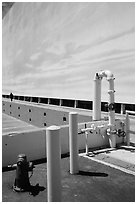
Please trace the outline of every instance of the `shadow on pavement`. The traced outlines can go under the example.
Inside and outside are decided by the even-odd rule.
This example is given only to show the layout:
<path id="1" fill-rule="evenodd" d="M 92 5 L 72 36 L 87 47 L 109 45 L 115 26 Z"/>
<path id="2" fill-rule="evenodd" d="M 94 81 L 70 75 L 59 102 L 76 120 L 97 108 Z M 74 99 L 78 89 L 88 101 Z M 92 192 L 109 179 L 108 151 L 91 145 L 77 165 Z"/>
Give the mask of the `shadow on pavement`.
<path id="1" fill-rule="evenodd" d="M 31 186 L 29 190 L 29 194 L 34 196 L 38 195 L 40 191 L 44 191 L 46 188 L 42 186 L 39 186 L 39 184 L 34 185 L 36 186 Z"/>
<path id="2" fill-rule="evenodd" d="M 109 174 L 98 172 L 93 172 L 83 171 L 79 171 L 78 175 L 89 176 L 103 177 L 107 177 L 108 175 Z"/>

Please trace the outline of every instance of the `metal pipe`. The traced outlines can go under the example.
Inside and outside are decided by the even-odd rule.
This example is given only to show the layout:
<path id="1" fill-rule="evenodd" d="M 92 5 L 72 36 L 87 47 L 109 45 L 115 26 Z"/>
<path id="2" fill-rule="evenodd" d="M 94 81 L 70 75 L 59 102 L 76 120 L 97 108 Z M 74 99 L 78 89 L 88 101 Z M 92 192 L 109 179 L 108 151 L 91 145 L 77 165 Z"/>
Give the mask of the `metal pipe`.
<path id="1" fill-rule="evenodd" d="M 60 202 L 61 200 L 61 155 L 60 138 L 60 127 L 56 126 L 51 126 L 46 129 L 46 134 L 47 158 L 47 191 L 48 202 Z"/>
<path id="2" fill-rule="evenodd" d="M 114 88 L 114 81 L 115 80 L 111 79 L 109 81 L 109 92 L 108 90 L 109 98 L 109 104 L 111 105 L 112 104 L 113 106 L 114 102 L 114 91 L 115 93 Z M 115 123 L 115 112 L 114 107 L 110 107 L 109 110 L 109 125 L 114 125 Z"/>
<path id="3" fill-rule="evenodd" d="M 94 90 L 93 105 L 93 120 L 100 120 L 101 118 L 101 79 L 103 78 L 99 78 L 98 74 L 96 73 L 94 78 L 94 82 L 93 86 Z"/>
<path id="4" fill-rule="evenodd" d="M 79 169 L 78 164 L 78 121 L 77 116 L 79 115 L 75 112 L 71 112 L 70 114 L 69 112 L 69 140 L 70 156 L 70 174 L 74 174 L 78 173 Z"/>
<path id="5" fill-rule="evenodd" d="M 115 117 L 114 96 L 115 91 L 114 88 L 114 79 L 115 79 L 112 73 L 108 70 L 103 70 L 105 71 L 101 71 L 95 74 L 94 81 L 94 90 L 93 107 L 93 120 L 100 120 L 101 118 L 101 81 L 103 77 L 107 77 L 106 78 L 109 83 L 109 88 L 108 92 L 109 96 L 108 102 L 109 100 L 109 114 L 108 112 L 109 118 L 110 136 L 109 138 L 111 147 L 115 147 L 116 145 L 116 136 L 115 134 L 111 134 L 111 132 L 114 132 L 115 118 Z"/>

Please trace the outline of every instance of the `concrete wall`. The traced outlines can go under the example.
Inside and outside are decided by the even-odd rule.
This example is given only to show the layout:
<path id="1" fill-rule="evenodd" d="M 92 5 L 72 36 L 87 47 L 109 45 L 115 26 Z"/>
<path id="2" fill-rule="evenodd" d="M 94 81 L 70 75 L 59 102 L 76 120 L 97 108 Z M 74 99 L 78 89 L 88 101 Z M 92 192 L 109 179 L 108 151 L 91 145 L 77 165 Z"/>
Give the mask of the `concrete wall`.
<path id="1" fill-rule="evenodd" d="M 3 101 L 2 104 L 2 111 L 7 114 L 27 122 L 39 127 L 41 127 L 36 130 L 32 131 L 25 131 L 21 133 L 5 134 L 2 139 L 2 167 L 12 164 L 16 163 L 17 158 L 18 154 L 22 153 L 26 154 L 29 161 L 34 160 L 41 159 L 46 157 L 46 127 L 44 127 L 45 122 L 47 127 L 53 125 L 57 125 L 61 127 L 60 135 L 61 139 L 61 153 L 64 154 L 69 152 L 69 123 L 68 119 L 69 115 L 69 111 L 60 110 L 60 111 L 50 107 L 50 105 L 48 108 L 43 106 L 31 104 L 15 102 Z M 92 124 L 94 124 L 95 129 L 93 133 L 89 133 L 88 138 L 88 144 L 89 148 L 93 148 L 105 146 L 109 146 L 109 138 L 106 133 L 108 121 L 103 120 L 99 121 L 93 121 L 91 116 L 78 115 L 78 133 L 80 133 L 81 129 L 86 127 L 91 127 Z M 86 141 L 84 132 L 83 134 L 78 134 L 79 150 L 85 149 L 85 145 Z M 115 121 L 115 129 L 121 129 L 121 119 Z M 123 138 L 116 136 L 117 143 L 123 142 Z M 99 128 L 100 125 L 104 125 Z M 63 119 L 66 118 L 66 121 Z"/>
<path id="2" fill-rule="evenodd" d="M 31 131 L 13 134 L 8 135 L 4 135 L 2 139 L 2 165 L 3 167 L 16 163 L 18 154 L 23 153 L 25 153 L 27 156 L 28 160 L 34 160 L 42 158 L 45 158 L 46 154 L 46 150 L 45 148 L 46 140 L 45 142 L 46 135 L 44 130 L 39 130 L 35 131 Z"/>
<path id="3" fill-rule="evenodd" d="M 32 160 L 43 159 L 41 158 L 46 158 L 46 128 L 40 128 L 40 129 L 33 131 L 29 131 L 17 134 L 3 135 L 2 142 L 2 165 L 3 167 L 16 163 L 18 154 L 23 153 L 27 154 L 28 161 Z M 88 142 L 89 148 L 93 148 L 98 147 L 105 146 L 109 145 L 109 139 L 107 135 L 106 136 L 107 121 L 102 121 L 98 122 L 90 122 L 86 123 L 87 127 L 89 127 L 93 124 L 96 126 L 104 124 L 104 127 L 100 129 L 101 130 L 97 129 L 93 133 L 89 133 Z M 69 126 L 67 125 L 63 125 L 65 126 L 61 126 L 60 134 L 61 140 L 61 153 L 64 154 L 69 152 Z M 85 138 L 85 134 L 78 134 L 78 138 L 79 150 L 85 149 L 85 142 L 86 142 Z M 82 124 L 78 124 L 78 132 L 80 132 L 81 128 L 85 128 L 85 123 L 80 123 Z M 116 128 L 120 128 L 120 120 L 116 120 Z M 117 143 L 121 143 L 124 139 L 122 138 L 117 137 Z"/>
<path id="4" fill-rule="evenodd" d="M 68 124 L 68 119 L 69 111 L 65 110 L 67 111 L 61 110 L 63 111 L 57 110 L 56 110 L 52 107 L 51 109 L 50 104 L 48 108 L 43 106 L 38 105 L 16 102 L 5 101 L 5 99 L 2 103 L 2 112 L 19 119 L 34 125 L 39 127 L 43 127 L 45 126 L 47 127 L 51 125 L 63 125 Z M 83 115 L 78 115 L 78 121 L 79 123 L 84 122 L 88 122 L 92 120 L 92 118 L 91 116 Z M 73 112 L 73 109 L 72 110 Z"/>

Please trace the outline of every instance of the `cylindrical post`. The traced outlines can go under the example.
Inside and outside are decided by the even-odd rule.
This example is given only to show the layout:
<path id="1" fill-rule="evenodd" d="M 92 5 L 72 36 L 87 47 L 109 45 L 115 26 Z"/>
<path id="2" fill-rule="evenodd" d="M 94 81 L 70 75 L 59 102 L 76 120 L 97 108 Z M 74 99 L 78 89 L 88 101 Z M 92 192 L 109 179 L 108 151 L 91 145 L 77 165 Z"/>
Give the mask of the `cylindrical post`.
<path id="1" fill-rule="evenodd" d="M 125 114 L 125 104 L 121 104 L 121 114 Z"/>
<path id="2" fill-rule="evenodd" d="M 109 92 L 108 90 L 109 96 L 109 104 L 114 104 L 114 100 L 115 102 L 114 97 L 114 91 L 115 93 L 114 86 L 114 79 L 110 79 L 108 80 L 109 82 Z M 114 125 L 115 123 L 115 110 L 109 110 L 109 125 Z"/>
<path id="3" fill-rule="evenodd" d="M 59 105 L 62 106 L 63 102 L 63 101 L 64 100 L 60 99 Z"/>
<path id="4" fill-rule="evenodd" d="M 78 106 L 78 100 L 75 100 L 74 104 L 74 108 L 77 108 Z"/>
<path id="5" fill-rule="evenodd" d="M 86 155 L 90 154 L 88 152 L 88 132 L 86 130 L 85 134 L 86 142 Z"/>
<path id="6" fill-rule="evenodd" d="M 126 115 L 126 143 L 128 147 L 130 144 L 130 136 L 129 132 L 130 126 L 129 114 L 127 112 Z"/>
<path id="7" fill-rule="evenodd" d="M 47 184 L 48 202 L 60 202 L 61 200 L 61 156 L 60 139 L 60 127 L 56 126 L 51 126 L 46 129 L 46 133 L 47 159 Z"/>
<path id="8" fill-rule="evenodd" d="M 93 120 L 100 120 L 101 118 L 101 79 L 96 76 L 95 75 L 94 82 L 94 91 L 93 106 Z"/>
<path id="9" fill-rule="evenodd" d="M 50 104 L 50 98 L 48 98 L 48 104 Z"/>
<path id="10" fill-rule="evenodd" d="M 70 172 L 71 174 L 75 174 L 78 173 L 79 169 L 78 164 L 78 129 L 77 114 L 76 112 L 72 112 L 70 113 L 69 114 L 69 140 L 70 156 Z"/>
<path id="11" fill-rule="evenodd" d="M 38 97 L 38 103 L 42 102 L 41 101 L 41 98 Z"/>
<path id="12" fill-rule="evenodd" d="M 114 91 L 115 93 L 114 86 L 114 78 L 110 78 L 112 79 L 108 79 L 109 83 L 109 92 L 108 90 L 109 98 L 109 104 L 114 104 Z M 112 109 L 114 108 L 110 109 L 108 114 L 109 116 L 109 125 L 112 132 L 115 130 L 115 110 Z M 111 148 L 115 148 L 116 146 L 116 134 L 114 134 L 110 133 L 109 140 L 110 146 Z"/>

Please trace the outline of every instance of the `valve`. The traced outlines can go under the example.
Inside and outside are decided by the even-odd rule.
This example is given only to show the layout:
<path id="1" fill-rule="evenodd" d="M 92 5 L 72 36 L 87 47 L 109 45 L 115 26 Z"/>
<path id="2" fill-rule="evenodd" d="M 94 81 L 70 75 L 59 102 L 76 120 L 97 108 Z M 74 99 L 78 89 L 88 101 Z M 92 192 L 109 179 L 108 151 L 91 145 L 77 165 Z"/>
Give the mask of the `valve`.
<path id="1" fill-rule="evenodd" d="M 111 111 L 115 110 L 115 103 L 110 103 L 108 106 L 108 110 Z"/>
<path id="2" fill-rule="evenodd" d="M 30 188 L 31 187 L 29 179 L 32 175 L 33 174 L 33 170 L 34 166 L 32 162 L 27 162 L 27 158 L 25 154 L 19 154 L 18 157 L 16 167 L 16 175 L 15 180 L 13 186 L 13 190 L 17 192 L 21 192 L 28 191 Z M 29 175 L 29 171 L 31 171 L 31 174 L 29 178 Z"/>
<path id="3" fill-rule="evenodd" d="M 126 134 L 125 131 L 124 131 L 120 129 L 115 130 L 117 129 L 113 130 L 110 129 L 112 128 L 110 128 L 107 129 L 107 134 L 108 136 L 112 134 L 115 134 L 119 136 L 117 137 L 125 137 Z"/>
<path id="4" fill-rule="evenodd" d="M 124 131 L 120 129 L 117 130 L 117 135 L 120 137 L 125 137 L 126 135 L 125 131 Z"/>

